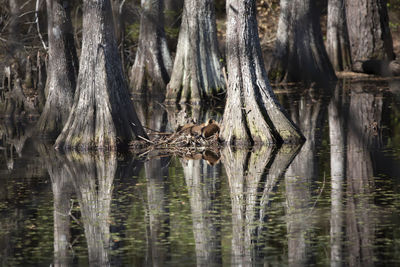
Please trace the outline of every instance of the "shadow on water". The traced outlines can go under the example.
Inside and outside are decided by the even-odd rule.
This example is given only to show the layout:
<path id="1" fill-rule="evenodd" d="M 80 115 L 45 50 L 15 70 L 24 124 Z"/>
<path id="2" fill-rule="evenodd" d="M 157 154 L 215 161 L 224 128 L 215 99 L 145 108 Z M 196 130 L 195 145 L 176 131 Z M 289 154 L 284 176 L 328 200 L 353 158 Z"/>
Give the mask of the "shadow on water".
<path id="1" fill-rule="evenodd" d="M 399 243 L 400 209 L 400 119 L 398 84 L 393 83 L 376 86 L 370 82 L 341 82 L 335 86 L 331 97 L 321 96 L 312 91 L 279 96 L 287 103 L 290 116 L 300 127 L 307 139 L 303 146 L 257 147 L 243 150 L 233 147 L 225 147 L 218 153 L 211 154 L 207 151 L 181 158 L 153 151 L 137 159 L 132 155 L 108 153 L 80 154 L 75 153 L 59 154 L 53 148 L 32 138 L 29 128 L 18 124 L 2 124 L 0 128 L 1 140 L 0 164 L 0 256 L 2 265 L 105 266 L 215 266 L 230 265 L 234 266 L 275 265 L 303 266 L 316 265 L 349 266 L 395 265 L 400 263 Z M 141 104 L 136 109 L 144 125 L 157 133 L 172 130 L 191 119 L 202 121 L 210 117 L 218 119 L 218 113 L 207 113 L 188 106 L 170 110 L 158 104 Z"/>

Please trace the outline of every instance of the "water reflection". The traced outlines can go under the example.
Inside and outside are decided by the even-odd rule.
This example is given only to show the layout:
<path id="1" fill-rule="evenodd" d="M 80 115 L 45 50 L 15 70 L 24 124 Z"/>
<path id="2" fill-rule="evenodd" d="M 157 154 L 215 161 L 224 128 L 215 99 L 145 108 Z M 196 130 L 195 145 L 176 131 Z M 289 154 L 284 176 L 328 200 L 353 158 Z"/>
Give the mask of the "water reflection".
<path id="1" fill-rule="evenodd" d="M 46 167 L 50 177 L 51 185 L 53 196 L 54 240 L 54 266 L 68 266 L 71 264 L 70 245 L 71 239 L 70 226 L 71 199 L 73 190 L 72 185 L 71 175 L 65 164 L 65 158 L 57 153 L 50 144 L 38 143 L 37 145 L 37 149 Z"/>
<path id="2" fill-rule="evenodd" d="M 222 155 L 222 159 L 227 175 L 230 189 L 232 210 L 232 246 L 231 265 L 250 266 L 263 260 L 264 256 L 263 249 L 266 244 L 265 234 L 268 229 L 268 208 L 270 204 L 270 195 L 274 192 L 277 184 L 285 173 L 286 169 L 296 154 L 298 148 L 294 147 L 285 147 L 281 149 L 271 146 L 267 147 L 266 146 L 256 148 L 252 151 L 242 150 L 234 150 L 230 147 L 224 148 Z"/>
<path id="3" fill-rule="evenodd" d="M 110 266 L 109 252 L 110 246 L 110 207 L 112 196 L 112 186 L 117 166 L 117 159 L 115 153 L 99 153 L 95 155 L 85 154 L 77 154 L 71 153 L 67 155 L 66 167 L 72 181 L 79 203 L 86 240 L 88 248 L 89 264 L 93 266 Z"/>
<path id="4" fill-rule="evenodd" d="M 220 215 L 221 203 L 219 202 L 220 198 L 220 186 L 221 164 L 210 165 L 204 160 L 181 159 L 185 179 L 189 194 L 193 226 L 193 231 L 195 243 L 197 266 L 220 266 L 222 263 L 221 244 Z"/>
<path id="5" fill-rule="evenodd" d="M 287 170 L 285 177 L 286 201 L 287 226 L 288 244 L 288 260 L 290 266 L 307 266 L 312 263 L 315 263 L 315 256 L 313 234 L 316 222 L 314 213 L 315 205 L 312 196 L 312 188 L 317 180 L 319 173 L 316 153 L 319 148 L 321 140 L 322 123 L 326 112 L 323 96 L 316 94 L 311 89 L 300 96 L 300 99 L 292 106 L 291 115 L 294 122 L 298 125 L 306 139 L 306 141 L 297 156 Z"/>
<path id="6" fill-rule="evenodd" d="M 398 100 L 384 88 L 379 90 L 368 83 L 352 83 L 344 82 L 337 85 L 331 98 L 322 97 L 310 91 L 290 99 L 291 117 L 298 123 L 308 141 L 301 147 L 258 147 L 247 150 L 226 147 L 221 151 L 207 151 L 179 158 L 154 151 L 139 159 L 119 154 L 58 154 L 49 146 L 32 139 L 29 128 L 11 124 L 1 125 L 0 179 L 0 264 L 7 266 L 51 265 L 56 266 L 86 265 L 97 266 L 156 266 L 287 265 L 294 266 L 317 265 L 346 266 L 395 265 L 399 263 L 400 188 L 398 178 L 400 162 L 398 157 L 400 149 Z M 157 104 L 138 111 L 147 127 L 157 131 L 170 131 L 166 129 L 191 118 L 202 120 L 208 116 L 194 109 L 183 109 L 169 113 Z M 396 91 L 392 82 L 390 91 Z"/>
<path id="7" fill-rule="evenodd" d="M 156 155 L 152 153 L 149 155 L 150 159 L 145 162 L 145 171 L 147 186 L 147 198 L 148 234 L 149 245 L 148 249 L 149 257 L 147 257 L 146 266 L 164 266 L 162 265 L 170 259 L 170 247 L 169 236 L 170 232 L 169 217 L 169 204 L 168 197 L 169 199 L 168 169 L 169 158 L 150 158 Z"/>
<path id="8" fill-rule="evenodd" d="M 337 267 L 342 266 L 343 260 L 343 242 L 344 212 L 343 203 L 344 199 L 343 192 L 343 186 L 346 173 L 346 168 L 345 127 L 345 118 L 346 108 L 345 103 L 346 101 L 342 82 L 338 82 L 336 86 L 328 107 L 329 127 L 330 149 L 331 181 L 331 206 L 330 229 L 330 241 L 331 251 L 330 255 L 331 259 L 330 262 L 332 267 Z"/>
<path id="9" fill-rule="evenodd" d="M 374 252 L 372 244 L 374 244 L 375 226 L 374 218 L 376 215 L 373 194 L 375 190 L 373 153 L 381 146 L 381 138 L 380 134 L 383 102 L 382 99 L 382 93 L 370 89 L 368 85 L 358 84 L 354 84 L 350 95 L 347 143 L 347 170 L 346 233 L 348 244 L 349 264 L 353 266 L 373 266 Z"/>

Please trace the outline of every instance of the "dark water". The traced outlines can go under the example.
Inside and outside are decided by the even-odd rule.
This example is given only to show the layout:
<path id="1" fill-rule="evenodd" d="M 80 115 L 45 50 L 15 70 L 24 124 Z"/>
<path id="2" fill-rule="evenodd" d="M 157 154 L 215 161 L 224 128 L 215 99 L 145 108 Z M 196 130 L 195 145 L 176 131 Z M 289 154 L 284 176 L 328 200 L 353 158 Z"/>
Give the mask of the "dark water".
<path id="1" fill-rule="evenodd" d="M 245 150 L 226 148 L 219 152 L 220 159 L 205 153 L 196 160 L 174 156 L 161 156 L 154 151 L 139 159 L 129 155 L 101 154 L 58 154 L 50 146 L 35 140 L 32 134 L 32 124 L 1 124 L 0 131 L 2 137 L 0 155 L 0 257 L 2 266 L 88 266 L 253 266 L 313 266 L 394 266 L 400 263 L 400 84 L 394 81 L 350 83 L 346 81 L 336 87 L 332 96 L 319 96 L 315 91 L 295 92 L 290 88 L 280 88 L 278 96 L 308 139 L 304 146 L 262 147 Z M 141 118 L 150 128 L 162 130 L 166 120 L 172 128 L 184 111 L 168 113 L 164 110 L 155 106 L 137 110 Z"/>

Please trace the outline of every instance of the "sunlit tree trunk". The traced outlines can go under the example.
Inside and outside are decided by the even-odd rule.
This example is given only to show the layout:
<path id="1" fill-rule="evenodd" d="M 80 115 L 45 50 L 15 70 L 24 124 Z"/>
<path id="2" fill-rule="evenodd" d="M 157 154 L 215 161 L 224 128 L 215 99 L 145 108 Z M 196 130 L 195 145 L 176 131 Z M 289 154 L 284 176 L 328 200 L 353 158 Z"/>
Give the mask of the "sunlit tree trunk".
<path id="1" fill-rule="evenodd" d="M 256 8 L 254 0 L 241 1 L 237 0 L 229 0 L 226 5 L 227 11 L 227 68 L 229 75 L 228 81 L 227 100 L 224 113 L 221 133 L 221 137 L 228 143 L 244 144 L 255 143 L 276 143 L 298 141 L 302 139 L 301 133 L 288 117 L 276 98 L 269 83 L 265 69 L 259 40 L 256 16 Z"/>
<path id="2" fill-rule="evenodd" d="M 78 72 L 78 60 L 74 43 L 74 39 L 72 25 L 70 15 L 70 2 L 65 0 L 46 0 L 47 8 L 49 55 L 49 70 L 47 75 L 49 79 L 46 84 L 48 93 L 46 103 L 37 125 L 38 131 L 40 135 L 48 135 L 55 138 L 60 133 L 68 118 L 73 102 L 73 97 L 76 85 L 76 80 Z"/>
<path id="3" fill-rule="evenodd" d="M 225 84 L 222 72 L 220 58 L 218 48 L 214 5 L 213 0 L 205 0 L 201 1 L 193 0 L 185 0 L 183 9 L 182 24 L 180 29 L 176 56 L 170 82 L 167 89 L 167 101 L 174 103 L 187 103 L 196 104 L 202 101 L 208 100 L 213 96 L 220 92 L 225 88 Z"/>
<path id="4" fill-rule="evenodd" d="M 392 39 L 389 26 L 389 20 L 386 5 L 387 0 L 346 0 L 346 15 L 350 41 L 351 47 L 351 53 L 353 61 L 362 61 L 370 59 L 390 60 L 394 59 Z"/>
<path id="5" fill-rule="evenodd" d="M 114 35 L 114 30 L 110 0 L 89 0 L 83 2 L 83 41 L 77 87 L 73 106 L 66 124 L 62 132 L 56 141 L 56 147 L 65 149 L 72 148 L 87 150 L 92 148 L 105 149 L 114 149 L 119 145 L 124 145 L 139 136 L 146 136 L 132 104 L 122 70 Z"/>
<path id="6" fill-rule="evenodd" d="M 367 0 L 363 1 L 355 0 L 354 1 L 346 0 L 346 13 L 349 36 L 351 48 L 351 55 L 353 63 L 352 67 L 353 71 L 386 76 L 396 75 L 400 75 L 400 63 L 397 61 L 393 61 L 395 57 L 393 50 L 393 44 L 389 26 L 389 21 L 386 4 L 387 0 Z"/>
<path id="7" fill-rule="evenodd" d="M 327 28 L 327 52 L 332 64 L 333 68 L 338 71 L 350 69 L 352 64 L 351 59 L 350 44 L 349 40 L 347 27 L 346 18 L 345 0 L 329 0 L 328 3 Z"/>
<path id="8" fill-rule="evenodd" d="M 367 92 L 368 88 L 360 84 L 353 84 L 350 98 L 347 141 L 347 181 L 346 212 L 346 234 L 347 238 L 346 242 L 349 256 L 349 266 L 374 266 L 374 249 L 371 244 L 375 243 L 374 238 L 376 234 L 374 219 L 374 199 L 372 195 L 375 187 L 374 174 L 374 163 L 372 159 L 372 152 L 380 147 L 382 108 L 382 97 L 381 93 Z"/>
<path id="9" fill-rule="evenodd" d="M 336 80 L 335 74 L 325 49 L 322 37 L 319 19 L 319 13 L 313 0 L 280 0 L 281 13 L 279 19 L 274 57 L 270 65 L 269 76 L 277 81 L 290 82 L 303 82 L 307 83 L 314 82 L 320 83 L 324 85 L 329 81 Z"/>
<path id="10" fill-rule="evenodd" d="M 148 96 L 164 96 L 166 86 L 170 79 L 170 75 L 172 68 L 172 62 L 167 45 L 164 28 L 163 0 L 142 0 L 142 10 L 140 27 L 139 42 L 134 64 L 130 71 L 130 83 L 133 94 Z"/>

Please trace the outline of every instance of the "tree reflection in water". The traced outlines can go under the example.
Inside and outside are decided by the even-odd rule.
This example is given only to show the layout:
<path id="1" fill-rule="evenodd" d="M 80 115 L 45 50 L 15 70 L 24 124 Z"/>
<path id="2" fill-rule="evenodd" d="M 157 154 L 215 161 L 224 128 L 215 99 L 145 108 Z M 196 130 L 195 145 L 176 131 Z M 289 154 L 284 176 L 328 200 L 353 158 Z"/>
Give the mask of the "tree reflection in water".
<path id="1" fill-rule="evenodd" d="M 220 266 L 222 263 L 221 246 L 220 211 L 221 206 L 219 202 L 220 188 L 220 182 L 221 164 L 211 165 L 207 164 L 205 160 L 201 160 L 181 159 L 186 183 L 189 193 L 195 243 L 197 266 Z"/>
<path id="2" fill-rule="evenodd" d="M 147 236 L 149 243 L 148 252 L 151 257 L 147 257 L 146 265 L 149 266 L 164 266 L 162 265 L 170 259 L 170 249 L 169 234 L 170 232 L 168 200 L 169 195 L 168 174 L 168 166 L 169 158 L 152 158 L 153 154 L 149 154 L 149 160 L 145 162 L 145 172 L 147 184 L 147 223 L 148 227 Z"/>
<path id="3" fill-rule="evenodd" d="M 261 261 L 264 256 L 263 251 L 266 241 L 264 236 L 268 228 L 268 208 L 270 204 L 270 196 L 276 189 L 277 184 L 283 176 L 288 166 L 295 156 L 299 147 L 285 146 L 279 149 L 273 146 L 264 146 L 262 147 L 254 147 L 252 151 L 244 150 L 239 150 L 229 147 L 224 148 L 222 154 L 222 159 L 227 175 L 230 189 L 232 210 L 232 246 L 231 265 L 250 266 Z"/>
<path id="4" fill-rule="evenodd" d="M 66 167 L 72 180 L 79 204 L 88 248 L 89 262 L 90 266 L 110 266 L 109 250 L 110 246 L 110 207 L 112 196 L 112 186 L 117 166 L 117 158 L 115 153 L 99 153 L 93 154 L 82 154 L 68 153 L 66 159 Z"/>
<path id="5" fill-rule="evenodd" d="M 348 246 L 349 260 L 349 266 L 374 266 L 374 252 L 373 248 L 375 232 L 375 222 L 376 210 L 374 204 L 373 192 L 375 191 L 374 170 L 373 154 L 381 145 L 381 124 L 383 99 L 381 92 L 376 92 L 376 88 L 367 88 L 370 86 L 361 83 L 357 84 L 353 84 L 350 99 L 348 120 L 347 149 L 347 175 L 346 226 L 346 238 Z"/>
<path id="6" fill-rule="evenodd" d="M 293 120 L 300 128 L 303 134 L 307 139 L 300 151 L 287 170 L 285 178 L 286 198 L 287 229 L 288 241 L 288 260 L 290 266 L 306 266 L 312 262 L 315 262 L 312 241 L 312 236 L 315 225 L 315 219 L 313 215 L 313 211 L 314 207 L 312 197 L 312 186 L 318 178 L 318 167 L 316 153 L 321 140 L 322 121 L 326 111 L 322 96 L 317 94 L 310 89 L 300 96 L 299 101 L 292 105 L 291 114 Z"/>
<path id="7" fill-rule="evenodd" d="M 50 178 L 53 195 L 54 207 L 53 213 L 54 221 L 54 266 L 70 266 L 72 258 L 71 259 L 70 246 L 71 239 L 70 226 L 71 196 L 73 191 L 72 186 L 72 182 L 70 174 L 65 164 L 65 159 L 63 155 L 61 155 L 55 151 L 51 144 L 38 143 L 36 147 L 49 174 Z"/>

